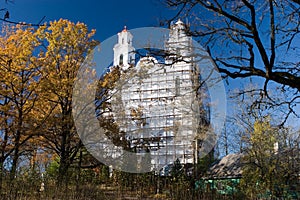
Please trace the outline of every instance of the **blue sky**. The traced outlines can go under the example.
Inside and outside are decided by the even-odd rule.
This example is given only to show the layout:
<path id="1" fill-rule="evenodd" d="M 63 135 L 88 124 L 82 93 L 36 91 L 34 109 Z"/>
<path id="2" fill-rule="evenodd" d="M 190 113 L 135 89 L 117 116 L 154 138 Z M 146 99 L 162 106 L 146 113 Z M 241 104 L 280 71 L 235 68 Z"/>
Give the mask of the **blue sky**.
<path id="1" fill-rule="evenodd" d="M 15 2 L 6 4 L 4 0 L 1 0 L 0 6 L 8 9 L 10 13 L 10 21 L 37 24 L 45 16 L 44 22 L 47 22 L 57 20 L 61 18 L 67 19 L 74 22 L 80 21 L 88 25 L 89 29 L 96 29 L 96 33 L 95 38 L 101 42 L 121 31 L 125 25 L 130 29 L 145 27 L 158 26 L 161 19 L 166 18 L 170 18 L 175 15 L 175 11 L 169 9 L 162 4 L 163 0 L 111 0 L 107 1 L 93 0 L 46 0 L 12 0 Z M 4 16 L 5 12 L 6 11 L 2 11 Z"/>
<path id="2" fill-rule="evenodd" d="M 97 29 L 96 39 L 102 41 L 122 30 L 125 24 L 130 29 L 139 27 L 158 26 L 160 18 L 172 15 L 172 11 L 169 10 L 160 3 L 162 0 L 114 0 L 105 1 L 79 0 L 13 0 L 14 3 L 5 4 L 4 0 L 2 0 L 0 5 L 2 7 L 8 8 L 10 13 L 10 20 L 18 22 L 38 23 L 44 16 L 46 17 L 44 21 L 51 21 L 63 18 L 68 19 L 74 22 L 80 21 L 88 25 L 89 29 Z M 4 16 L 5 11 L 2 11 Z"/>
<path id="3" fill-rule="evenodd" d="M 0 0 L 0 8 L 7 8 L 10 13 L 10 18 L 9 20 L 17 22 L 37 23 L 45 16 L 44 22 L 54 21 L 63 18 L 75 22 L 80 21 L 88 25 L 89 29 L 96 29 L 95 40 L 103 41 L 121 31 L 125 25 L 130 29 L 138 28 L 142 27 L 159 26 L 159 21 L 164 18 L 169 18 L 174 16 L 175 11 L 169 10 L 161 4 L 162 0 L 94 0 L 46 0 L 12 0 L 15 2 L 6 4 L 4 0 Z M 226 89 L 234 90 L 236 88 L 241 88 L 249 83 L 239 80 L 230 80 L 230 86 L 225 84 Z M 234 106 L 232 102 L 227 101 L 228 111 L 229 113 L 234 110 Z M 259 84 L 262 82 L 253 77 L 254 83 Z M 0 15 L 4 16 L 5 12 L 4 10 Z"/>

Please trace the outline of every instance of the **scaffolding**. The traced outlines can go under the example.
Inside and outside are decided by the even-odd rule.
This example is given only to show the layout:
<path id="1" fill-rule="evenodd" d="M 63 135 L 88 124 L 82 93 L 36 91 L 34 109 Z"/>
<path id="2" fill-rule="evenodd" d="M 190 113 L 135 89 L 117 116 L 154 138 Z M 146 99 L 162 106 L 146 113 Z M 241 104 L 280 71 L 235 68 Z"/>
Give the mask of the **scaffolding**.
<path id="1" fill-rule="evenodd" d="M 185 25 L 179 21 L 171 27 L 169 38 L 165 45 L 166 56 L 165 63 L 159 63 L 155 57 L 148 56 L 141 58 L 135 67 L 126 67 L 114 89 L 112 99 L 111 97 L 112 112 L 109 114 L 118 125 L 120 132 L 125 133 L 123 140 L 128 141 L 130 149 L 136 153 L 149 153 L 151 158 L 152 169 L 158 169 L 177 160 L 184 164 L 197 162 L 197 158 L 199 146 L 199 128 L 205 120 L 206 124 L 209 120 L 202 119 L 208 115 L 204 112 L 201 97 L 199 93 L 199 68 L 193 60 L 192 53 L 192 39 L 185 32 Z M 127 54 L 121 53 L 122 57 Z"/>

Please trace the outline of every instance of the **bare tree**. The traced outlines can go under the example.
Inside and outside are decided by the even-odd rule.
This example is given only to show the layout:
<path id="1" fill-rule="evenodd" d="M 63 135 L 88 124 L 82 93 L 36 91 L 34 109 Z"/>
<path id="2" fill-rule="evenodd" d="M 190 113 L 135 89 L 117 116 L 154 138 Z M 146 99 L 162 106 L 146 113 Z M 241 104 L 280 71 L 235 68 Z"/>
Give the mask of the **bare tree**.
<path id="1" fill-rule="evenodd" d="M 190 34 L 197 38 L 202 45 L 206 47 L 211 56 L 215 62 L 218 69 L 226 79 L 230 77 L 233 79 L 239 78 L 257 80 L 262 83 L 261 87 L 256 91 L 257 95 L 256 103 L 263 104 L 272 108 L 280 106 L 284 108 L 284 116 L 281 123 L 282 126 L 292 114 L 299 118 L 299 113 L 296 113 L 295 108 L 300 99 L 299 91 L 300 87 L 300 69 L 299 52 L 300 2 L 297 0 L 268 0 L 262 1 L 250 0 L 165 0 L 166 4 L 173 8 L 177 8 L 178 12 L 172 19 L 167 20 L 169 23 L 176 18 L 181 17 L 189 19 L 190 23 Z M 280 99 L 275 98 L 279 95 L 282 95 Z"/>
<path id="2" fill-rule="evenodd" d="M 2 10 L 3 14 L 2 17 L 0 14 L 0 21 L 1 21 L 5 22 L 9 24 L 20 25 L 33 27 L 32 26 L 38 27 L 40 26 L 44 26 L 46 25 L 42 22 L 45 20 L 46 16 L 43 16 L 38 23 L 21 22 L 18 22 L 10 19 L 10 14 L 9 10 L 1 5 L 0 8 L 0 13 Z M 5 0 L 6 5 L 7 4 L 10 3 L 14 4 L 16 2 L 13 0 Z M 47 25 L 49 25 L 48 23 Z"/>

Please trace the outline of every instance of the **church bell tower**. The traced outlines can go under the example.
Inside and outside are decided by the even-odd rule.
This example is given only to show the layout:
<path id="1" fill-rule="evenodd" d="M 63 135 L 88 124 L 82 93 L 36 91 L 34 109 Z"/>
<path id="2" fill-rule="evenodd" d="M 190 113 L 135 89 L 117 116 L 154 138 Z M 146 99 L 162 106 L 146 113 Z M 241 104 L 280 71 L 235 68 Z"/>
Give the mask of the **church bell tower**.
<path id="1" fill-rule="evenodd" d="M 135 64 L 135 50 L 133 46 L 132 45 L 132 39 L 133 37 L 131 33 L 127 30 L 126 25 L 123 30 L 119 33 L 118 34 L 118 42 L 114 47 L 113 49 L 114 53 L 114 60 L 113 65 L 115 66 L 119 66 L 124 70 L 128 69 L 130 65 Z"/>

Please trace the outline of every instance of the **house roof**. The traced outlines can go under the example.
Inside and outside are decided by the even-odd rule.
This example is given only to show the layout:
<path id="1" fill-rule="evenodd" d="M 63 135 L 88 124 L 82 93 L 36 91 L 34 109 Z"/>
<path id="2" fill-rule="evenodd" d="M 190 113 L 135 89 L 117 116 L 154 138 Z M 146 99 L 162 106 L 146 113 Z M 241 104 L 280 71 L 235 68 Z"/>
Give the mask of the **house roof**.
<path id="1" fill-rule="evenodd" d="M 242 176 L 242 161 L 241 163 L 242 154 L 230 154 L 212 164 L 207 173 L 207 179 L 234 178 L 238 178 Z"/>

